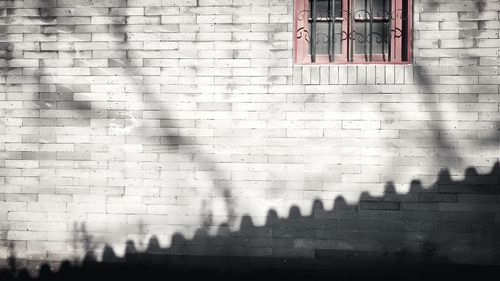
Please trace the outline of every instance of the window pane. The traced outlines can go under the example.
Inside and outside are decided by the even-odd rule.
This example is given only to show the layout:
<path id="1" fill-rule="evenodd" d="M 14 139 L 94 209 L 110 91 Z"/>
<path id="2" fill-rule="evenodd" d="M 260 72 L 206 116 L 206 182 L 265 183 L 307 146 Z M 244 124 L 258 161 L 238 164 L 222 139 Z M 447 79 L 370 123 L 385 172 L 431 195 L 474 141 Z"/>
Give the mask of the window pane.
<path id="1" fill-rule="evenodd" d="M 390 0 L 372 0 L 373 2 L 373 16 L 376 17 L 383 17 L 388 18 L 391 13 L 390 12 Z"/>
<path id="2" fill-rule="evenodd" d="M 354 3 L 354 16 L 357 18 L 363 18 L 368 17 L 368 13 L 367 15 L 366 12 L 369 12 L 369 6 L 370 0 L 355 0 Z"/>
<path id="3" fill-rule="evenodd" d="M 356 30 L 355 42 L 354 44 L 355 54 L 365 54 L 369 55 L 370 47 L 370 40 L 372 43 L 372 54 L 377 54 L 388 53 L 389 33 L 388 23 L 385 24 L 380 22 L 374 23 L 372 25 L 373 29 L 371 33 L 371 41 L 370 38 L 370 26 L 369 22 L 356 22 L 355 26 Z M 385 28 L 385 34 L 383 33 Z"/>
<path id="4" fill-rule="evenodd" d="M 328 49 L 329 51 L 329 42 L 330 38 L 329 34 L 328 22 L 317 22 L 316 45 L 316 54 L 329 54 Z M 341 54 L 341 23 L 337 22 L 335 25 L 335 37 L 334 46 L 335 54 Z"/>
<path id="5" fill-rule="evenodd" d="M 332 4 L 332 2 L 335 2 L 335 11 L 336 17 L 341 17 L 342 1 L 340 0 L 316 0 L 316 4 L 317 18 L 325 18 L 329 17 L 330 13 L 330 8 Z M 311 0 L 310 3 L 310 10 L 312 13 L 312 7 L 313 1 Z"/>
<path id="6" fill-rule="evenodd" d="M 355 9 L 354 13 L 356 18 L 363 18 L 370 19 L 370 8 L 371 10 L 370 4 L 374 5 L 373 6 L 373 17 L 377 18 L 378 17 L 385 17 L 387 18 L 389 14 L 389 10 L 390 0 L 355 0 L 354 9 Z"/>

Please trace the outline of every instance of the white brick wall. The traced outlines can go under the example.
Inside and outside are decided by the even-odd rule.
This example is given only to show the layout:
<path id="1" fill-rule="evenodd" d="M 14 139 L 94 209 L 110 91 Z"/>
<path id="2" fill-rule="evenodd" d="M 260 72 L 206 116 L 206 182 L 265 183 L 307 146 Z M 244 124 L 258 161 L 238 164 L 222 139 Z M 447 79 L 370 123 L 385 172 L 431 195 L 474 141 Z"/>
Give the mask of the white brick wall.
<path id="1" fill-rule="evenodd" d="M 170 236 L 177 231 L 190 237 L 210 214 L 214 227 L 227 221 L 235 231 L 242 215 L 249 214 L 256 225 L 264 225 L 268 209 L 275 209 L 280 217 L 287 217 L 291 205 L 299 206 L 303 215 L 309 215 L 313 199 L 321 199 L 326 209 L 331 209 L 338 195 L 356 205 L 362 192 L 382 197 L 386 182 L 392 181 L 397 192 L 408 193 L 411 180 L 420 180 L 424 186 L 431 186 L 442 168 L 449 168 L 453 179 L 460 180 L 467 167 L 475 167 L 479 173 L 487 173 L 499 158 L 500 76 L 498 1 L 414 0 L 413 65 L 294 65 L 292 57 L 293 25 L 293 0 L 172 1 L 168 0 L 135 1 L 113 0 L 89 1 L 24 1 L 1 2 L 0 34 L 2 76 L 0 82 L 0 217 L 2 238 L 15 242 L 19 258 L 66 259 L 82 253 L 72 242 L 77 225 L 84 223 L 100 247 L 106 242 L 122 245 L 127 238 L 145 240 L 156 234 L 163 246 L 170 244 Z M 439 202 L 439 211 L 458 210 L 465 206 Z M 297 239 L 294 247 L 310 255 L 307 241 Z M 140 224 L 145 226 L 146 235 L 137 238 Z M 265 253 L 276 255 L 283 252 L 271 250 Z M 9 252 L 0 250 L 0 260 Z"/>

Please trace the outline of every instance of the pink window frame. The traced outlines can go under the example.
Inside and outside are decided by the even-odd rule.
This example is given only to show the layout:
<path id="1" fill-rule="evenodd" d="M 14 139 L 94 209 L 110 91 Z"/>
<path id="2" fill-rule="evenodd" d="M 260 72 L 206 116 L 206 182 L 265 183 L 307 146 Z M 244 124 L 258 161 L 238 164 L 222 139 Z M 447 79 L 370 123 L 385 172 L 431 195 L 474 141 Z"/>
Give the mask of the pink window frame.
<path id="1" fill-rule="evenodd" d="M 311 56 L 307 51 L 308 43 L 303 36 L 297 39 L 297 34 L 294 32 L 294 62 L 297 64 L 410 64 L 412 52 L 411 36 L 412 24 L 412 0 L 408 0 L 408 26 L 408 30 L 406 38 L 395 38 L 391 35 L 391 45 L 392 47 L 390 55 L 392 60 L 384 62 L 382 54 L 372 54 L 373 61 L 364 61 L 365 54 L 353 54 L 353 61 L 349 61 L 348 56 L 349 44 L 349 40 L 342 41 L 342 53 L 335 55 L 333 62 L 330 62 L 328 54 L 316 54 L 316 62 L 311 62 Z M 294 31 L 299 29 L 297 17 L 301 11 L 309 10 L 309 6 L 310 0 L 294 0 Z M 350 34 L 351 30 L 348 20 L 348 13 L 343 8 L 342 15 L 342 33 Z M 402 61 L 402 40 L 407 39 L 407 61 Z M 396 0 L 392 0 L 393 11 L 402 10 L 402 1 Z M 391 29 L 402 24 L 402 18 L 397 16 L 395 21 L 391 21 Z M 353 3 L 353 0 L 342 0 L 342 7 L 347 7 Z M 305 32 L 309 32 L 309 25 L 305 24 L 303 28 Z M 348 10 L 352 10 L 351 6 Z"/>

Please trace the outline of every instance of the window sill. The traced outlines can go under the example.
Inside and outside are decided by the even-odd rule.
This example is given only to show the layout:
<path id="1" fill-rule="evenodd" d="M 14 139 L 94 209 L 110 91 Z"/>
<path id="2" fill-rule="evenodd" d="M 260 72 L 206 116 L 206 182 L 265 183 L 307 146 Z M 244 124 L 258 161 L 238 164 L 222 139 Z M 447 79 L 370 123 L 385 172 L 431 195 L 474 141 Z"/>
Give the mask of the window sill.
<path id="1" fill-rule="evenodd" d="M 356 64 L 351 63 L 347 64 L 293 64 L 292 83 L 296 85 L 344 85 L 348 86 L 357 85 L 406 85 L 414 83 L 414 67 L 411 63 L 387 64 Z"/>

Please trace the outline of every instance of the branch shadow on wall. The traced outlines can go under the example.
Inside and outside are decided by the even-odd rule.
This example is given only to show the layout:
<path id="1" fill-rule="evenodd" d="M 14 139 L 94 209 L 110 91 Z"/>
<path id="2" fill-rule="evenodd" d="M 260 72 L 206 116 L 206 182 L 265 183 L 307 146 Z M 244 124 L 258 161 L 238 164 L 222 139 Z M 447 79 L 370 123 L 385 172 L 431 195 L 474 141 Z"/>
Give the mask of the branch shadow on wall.
<path id="1" fill-rule="evenodd" d="M 91 119 L 107 119 L 110 123 L 116 119 L 118 124 L 126 124 L 126 120 L 134 119 L 143 120 L 142 114 L 137 115 L 135 111 L 127 109 L 123 111 L 111 110 L 94 105 L 91 100 L 79 100 L 74 98 L 74 93 L 91 92 L 91 83 L 83 84 L 79 81 L 62 83 L 50 80 L 54 79 L 53 67 L 46 67 L 45 58 L 40 56 L 40 66 L 31 68 L 33 81 L 25 84 L 32 86 L 33 96 L 31 108 L 38 113 L 32 118 L 24 117 L 23 126 L 32 126 L 40 128 L 38 139 L 34 140 L 40 144 L 56 142 L 56 133 L 54 128 L 58 126 L 91 127 Z M 109 42 L 110 49 L 123 54 L 123 57 L 108 58 L 108 66 L 114 68 L 124 68 L 123 76 L 129 77 L 133 85 L 140 89 L 136 94 L 136 98 L 140 102 L 153 102 L 159 106 L 155 109 L 162 112 L 161 123 L 161 128 L 180 129 L 176 118 L 170 114 L 165 101 L 160 100 L 153 94 L 159 94 L 156 89 L 143 81 L 141 69 L 131 62 L 130 52 L 136 50 L 128 40 L 129 33 L 134 31 L 134 26 L 127 23 L 129 16 L 125 15 L 123 24 L 109 24 L 109 33 L 123 35 L 123 40 L 118 42 Z M 232 220 L 236 215 L 236 199 L 232 197 L 230 186 L 218 183 L 217 180 L 223 171 L 218 168 L 210 153 L 199 153 L 190 147 L 196 143 L 195 135 L 163 134 L 157 134 L 161 142 L 155 152 L 159 153 L 166 151 L 176 153 L 181 145 L 191 157 L 190 161 L 194 164 L 193 170 L 201 170 L 210 174 L 214 180 L 213 189 L 217 196 L 207 197 L 206 208 L 201 215 L 209 218 L 214 198 L 223 199 L 229 224 L 234 224 Z M 11 66 L 9 62 L 13 59 L 24 59 L 24 51 L 9 42 L 0 42 L 0 74 L 5 77 L 5 86 L 0 85 L 0 90 L 7 92 L 22 92 L 23 83 L 11 82 L 8 76 L 29 76 L 31 72 L 23 73 L 24 67 Z M 36 18 L 40 20 L 40 34 L 46 37 L 54 36 L 60 33 L 75 33 L 74 25 L 59 24 L 60 9 L 63 9 L 57 1 L 42 0 L 37 5 Z M 5 24 L 0 26 L 0 34 L 7 34 L 14 33 L 11 25 L 16 17 L 22 17 L 22 14 L 16 14 L 16 3 L 12 0 L 0 4 L 0 21 Z M 61 51 L 71 58 L 84 61 L 86 57 L 81 55 L 73 47 L 69 50 L 38 49 L 32 53 L 44 54 L 51 59 L 55 59 Z M 31 152 L 22 154 L 23 160 L 57 159 L 57 152 Z M 75 146 L 73 151 L 64 156 L 72 158 L 72 154 L 89 154 L 87 144 L 83 143 Z M 58 111 L 71 111 L 71 117 L 60 117 Z M 125 1 L 123 8 L 129 8 L 129 3 Z M 77 67 L 74 61 L 69 67 Z M 143 128 L 138 126 L 138 132 Z M 83 155 L 84 159 L 91 157 Z M 111 78 L 114 74 L 108 74 Z M 125 126 L 130 128 L 135 126 Z"/>
<path id="2" fill-rule="evenodd" d="M 453 143 L 453 138 L 446 135 L 452 133 L 454 129 L 446 128 L 443 114 L 447 112 L 441 108 L 440 102 L 447 103 L 446 98 L 442 99 L 444 94 L 454 95 L 454 102 L 461 103 L 480 103 L 480 94 L 498 94 L 492 87 L 491 93 L 480 89 L 480 86 L 495 86 L 490 83 L 481 84 L 480 79 L 481 75 L 498 75 L 498 70 L 495 70 L 495 65 L 487 62 L 481 62 L 481 58 L 488 59 L 487 55 L 472 52 L 468 53 L 468 49 L 481 48 L 480 41 L 486 39 L 495 39 L 499 35 L 493 36 L 488 35 L 488 31 L 495 31 L 491 27 L 487 27 L 486 22 L 495 20 L 485 18 L 485 12 L 490 11 L 492 3 L 485 0 L 477 0 L 470 3 L 464 3 L 464 6 L 471 5 L 475 6 L 470 11 L 458 13 L 460 27 L 457 31 L 456 41 L 466 45 L 470 41 L 471 46 L 462 48 L 452 49 L 457 51 L 456 62 L 447 57 L 441 57 L 437 54 L 432 58 L 423 57 L 414 61 L 415 83 L 419 85 L 423 104 L 428 112 L 439 114 L 429 120 L 429 126 L 437 132 L 433 139 L 437 148 L 448 149 L 450 156 L 446 159 L 441 160 L 443 165 L 455 165 L 454 160 L 461 164 L 463 160 L 457 148 L 457 144 Z M 479 115 L 478 121 L 491 122 L 491 128 L 483 130 L 477 139 L 477 147 L 494 148 L 499 149 L 500 129 L 500 121 L 494 118 L 490 120 Z M 447 86 L 441 82 L 439 75 L 462 76 L 477 76 L 479 81 L 468 85 L 461 85 L 457 82 L 457 90 L 447 93 L 442 91 Z M 426 5 L 437 11 L 442 3 L 438 1 L 427 1 Z M 434 68 L 451 68 L 447 74 L 438 74 L 431 72 Z M 436 49 L 443 49 L 450 48 L 443 46 L 443 39 L 436 39 Z M 471 89 L 460 89 L 461 86 L 471 86 Z M 456 108 L 457 114 L 462 111 Z M 441 60 L 450 60 L 442 63 Z M 436 60 L 439 66 L 435 65 Z M 492 59 L 497 59 L 493 55 Z M 431 65 L 427 65 L 430 61 Z"/>
<path id="3" fill-rule="evenodd" d="M 117 256 L 111 246 L 105 245 L 101 258 L 97 257 L 94 243 L 84 224 L 77 227 L 78 233 L 76 239 L 86 246 L 86 254 L 81 264 L 64 261 L 57 271 L 52 271 L 48 264 L 41 265 L 37 280 L 88 280 L 92 278 L 144 278 L 157 280 L 167 278 L 209 277 L 221 280 L 247 280 L 279 278 L 309 278 L 335 280 L 358 280 L 377 277 L 392 280 L 411 280 L 452 278 L 457 279 L 471 279 L 500 273 L 500 225 L 497 220 L 500 209 L 500 163 L 496 163 L 489 174 L 480 174 L 473 168 L 467 169 L 464 180 L 453 180 L 447 170 L 442 170 L 437 180 L 432 186 L 425 188 L 417 180 L 411 183 L 410 192 L 398 195 L 390 181 L 382 197 L 373 197 L 366 193 L 361 195 L 357 204 L 348 204 L 342 197 L 338 197 L 332 209 L 326 209 L 321 200 L 314 200 L 311 215 L 302 215 L 299 207 L 291 207 L 287 218 L 279 218 L 275 210 L 269 210 L 264 226 L 255 226 L 250 216 L 243 216 L 239 230 L 231 231 L 227 224 L 220 225 L 216 235 L 209 235 L 205 227 L 201 227 L 191 240 L 177 233 L 172 238 L 170 246 L 163 248 L 155 236 L 151 237 L 146 250 L 138 251 L 133 241 L 127 241 L 124 257 Z M 0 273 L 0 280 L 27 280 L 31 278 L 26 270 L 19 270 L 11 266 Z M 16 264 L 15 255 L 10 258 L 9 264 Z"/>

